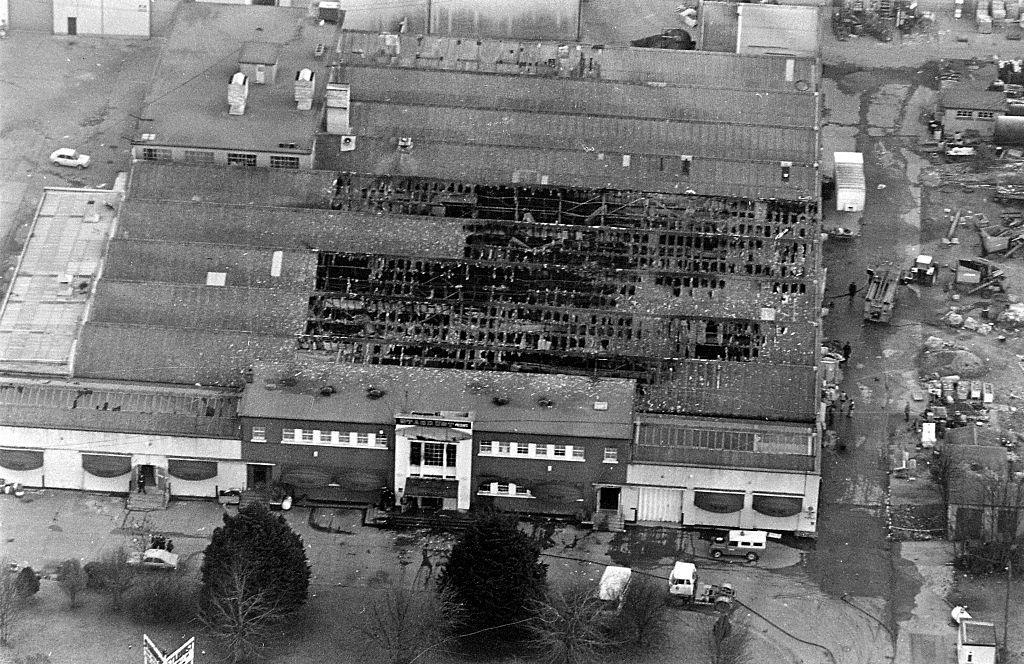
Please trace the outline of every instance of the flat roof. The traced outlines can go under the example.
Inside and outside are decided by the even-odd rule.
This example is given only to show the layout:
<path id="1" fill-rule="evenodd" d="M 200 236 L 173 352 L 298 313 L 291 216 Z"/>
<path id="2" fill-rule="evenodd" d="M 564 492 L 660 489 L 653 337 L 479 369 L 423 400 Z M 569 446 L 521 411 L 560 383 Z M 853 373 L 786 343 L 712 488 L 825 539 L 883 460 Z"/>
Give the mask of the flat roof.
<path id="1" fill-rule="evenodd" d="M 89 307 L 94 279 L 98 276 L 107 240 L 114 225 L 121 193 L 109 190 L 45 188 L 39 207 L 0 314 L 0 369 L 11 371 L 67 374 L 70 370 L 76 339 Z"/>
<path id="2" fill-rule="evenodd" d="M 1000 91 L 979 90 L 962 85 L 958 85 L 941 91 L 939 95 L 939 105 L 945 109 L 959 109 L 1004 111 L 1008 108 L 1005 94 Z"/>
<path id="3" fill-rule="evenodd" d="M 813 6 L 763 4 L 727 3 L 738 15 L 736 52 L 748 54 L 815 57 L 819 50 L 819 7 Z"/>
<path id="4" fill-rule="evenodd" d="M 239 409 L 241 417 L 377 424 L 392 423 L 397 413 L 472 412 L 476 431 L 630 439 L 635 381 L 628 379 L 597 378 L 551 374 L 536 374 L 325 363 L 322 357 L 299 357 L 295 363 L 259 364 L 254 368 L 254 381 L 245 386 Z M 384 393 L 375 399 L 366 396 L 370 388 Z M 329 396 L 321 395 L 321 389 L 329 385 L 334 391 Z"/>
<path id="5" fill-rule="evenodd" d="M 179 8 L 162 48 L 153 85 L 144 103 L 133 144 L 142 145 L 283 152 L 310 154 L 322 110 L 322 95 L 327 75 L 328 56 L 316 60 L 314 53 L 318 44 L 325 44 L 329 54 L 335 42 L 336 25 L 319 26 L 304 8 L 188 3 Z M 228 115 L 228 82 L 238 70 L 241 57 L 277 63 L 276 82 L 260 85 L 250 76 L 248 99 L 244 115 Z M 304 68 L 314 70 L 317 80 L 312 110 L 298 111 L 294 99 L 295 73 Z"/>

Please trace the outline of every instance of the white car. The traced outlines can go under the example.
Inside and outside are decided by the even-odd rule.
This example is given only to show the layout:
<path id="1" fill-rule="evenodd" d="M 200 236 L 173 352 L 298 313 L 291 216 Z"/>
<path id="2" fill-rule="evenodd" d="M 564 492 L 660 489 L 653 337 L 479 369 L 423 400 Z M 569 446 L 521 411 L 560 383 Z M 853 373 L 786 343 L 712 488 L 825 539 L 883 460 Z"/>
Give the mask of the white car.
<path id="1" fill-rule="evenodd" d="M 88 167 L 91 161 L 91 156 L 80 153 L 76 150 L 68 148 L 62 148 L 50 153 L 49 160 L 53 163 L 61 166 L 83 168 Z"/>
<path id="2" fill-rule="evenodd" d="M 178 554 L 171 553 L 163 549 L 149 549 L 144 552 L 133 551 L 129 553 L 127 561 L 129 565 L 142 567 L 148 569 L 169 570 L 173 570 L 177 568 L 179 558 Z"/>

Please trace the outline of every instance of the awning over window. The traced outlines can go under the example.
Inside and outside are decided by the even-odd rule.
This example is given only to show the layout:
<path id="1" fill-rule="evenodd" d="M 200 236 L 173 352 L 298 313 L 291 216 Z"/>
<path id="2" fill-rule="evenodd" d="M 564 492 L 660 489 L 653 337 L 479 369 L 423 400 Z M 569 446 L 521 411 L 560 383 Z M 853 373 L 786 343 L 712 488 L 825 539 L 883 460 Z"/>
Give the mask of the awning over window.
<path id="1" fill-rule="evenodd" d="M 218 473 L 218 467 L 217 462 L 213 461 L 194 460 L 184 459 L 169 459 L 168 464 L 168 473 L 172 476 L 179 479 L 189 481 L 199 481 L 208 480 L 216 477 Z"/>
<path id="2" fill-rule="evenodd" d="M 769 495 L 754 494 L 753 499 L 753 509 L 758 512 L 767 516 L 776 517 L 790 517 L 799 514 L 802 510 L 803 501 L 802 497 Z"/>
<path id="3" fill-rule="evenodd" d="M 292 467 L 284 469 L 280 479 L 280 483 L 302 488 L 313 488 L 324 487 L 331 483 L 332 476 L 329 470 L 325 469 L 310 467 Z"/>
<path id="4" fill-rule="evenodd" d="M 406 479 L 404 496 L 417 497 L 454 498 L 458 498 L 458 481 L 433 478 L 410 477 Z"/>
<path id="5" fill-rule="evenodd" d="M 0 448 L 0 466 L 9 470 L 22 471 L 34 470 L 42 467 L 44 463 L 43 451 L 39 450 L 31 450 L 11 448 Z"/>
<path id="6" fill-rule="evenodd" d="M 740 493 L 732 493 L 701 491 L 695 491 L 694 502 L 695 506 L 706 511 L 717 513 L 730 513 L 739 511 L 743 508 L 744 494 Z"/>
<path id="7" fill-rule="evenodd" d="M 130 455 L 116 455 L 82 454 L 82 468 L 91 475 L 104 478 L 111 478 L 126 475 L 131 472 L 132 464 Z"/>

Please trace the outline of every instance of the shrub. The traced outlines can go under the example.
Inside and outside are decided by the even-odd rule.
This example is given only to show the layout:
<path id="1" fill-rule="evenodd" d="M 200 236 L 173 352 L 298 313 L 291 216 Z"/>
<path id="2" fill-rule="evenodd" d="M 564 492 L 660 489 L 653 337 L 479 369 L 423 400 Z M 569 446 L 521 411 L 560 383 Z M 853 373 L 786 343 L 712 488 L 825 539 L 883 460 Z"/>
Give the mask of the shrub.
<path id="1" fill-rule="evenodd" d="M 31 567 L 25 567 L 20 570 L 15 581 L 15 586 L 16 592 L 19 597 L 24 599 L 36 594 L 40 588 L 40 584 L 39 577 Z"/>
<path id="2" fill-rule="evenodd" d="M 88 577 L 79 560 L 77 559 L 69 559 L 61 563 L 58 572 L 57 579 L 62 591 L 69 597 L 70 608 L 75 608 L 78 604 L 78 596 L 88 586 Z"/>
<path id="3" fill-rule="evenodd" d="M 182 624 L 192 619 L 196 614 L 196 596 L 194 584 L 181 574 L 171 573 L 155 572 L 141 575 L 127 592 L 123 604 L 123 610 L 130 619 L 140 624 L 161 625 L 175 625 Z"/>

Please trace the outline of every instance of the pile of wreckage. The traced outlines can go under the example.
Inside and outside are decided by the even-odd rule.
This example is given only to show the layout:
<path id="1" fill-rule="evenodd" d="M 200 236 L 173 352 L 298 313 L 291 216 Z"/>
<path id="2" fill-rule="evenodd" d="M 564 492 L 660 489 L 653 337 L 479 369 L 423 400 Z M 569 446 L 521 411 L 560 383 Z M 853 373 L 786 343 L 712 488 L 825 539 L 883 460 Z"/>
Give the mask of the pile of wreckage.
<path id="1" fill-rule="evenodd" d="M 994 401 L 995 393 L 993 384 L 975 379 L 967 379 L 955 374 L 941 376 L 933 373 L 923 378 L 922 382 L 927 394 L 927 407 L 915 424 L 921 436 L 920 447 L 932 448 L 937 440 L 943 438 L 947 429 L 964 426 L 972 422 L 987 422 L 989 418 L 989 410 Z M 959 347 L 938 337 L 931 336 L 926 341 L 926 352 L 957 350 Z"/>
<path id="2" fill-rule="evenodd" d="M 971 221 L 978 230 L 981 239 L 983 255 L 1000 254 L 1005 258 L 1012 257 L 1021 251 L 1024 240 L 1024 212 L 1002 212 L 998 222 L 994 222 L 981 213 L 974 214 L 964 219 Z M 1024 197 L 1024 190 L 1020 193 Z"/>

